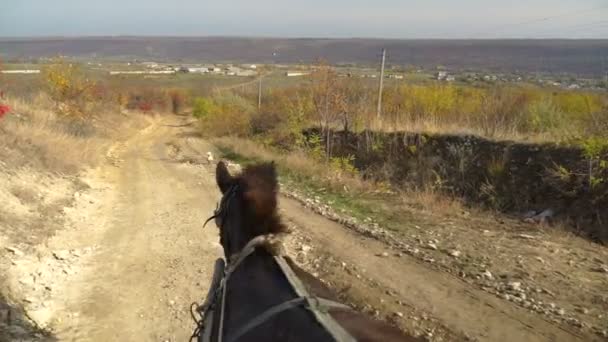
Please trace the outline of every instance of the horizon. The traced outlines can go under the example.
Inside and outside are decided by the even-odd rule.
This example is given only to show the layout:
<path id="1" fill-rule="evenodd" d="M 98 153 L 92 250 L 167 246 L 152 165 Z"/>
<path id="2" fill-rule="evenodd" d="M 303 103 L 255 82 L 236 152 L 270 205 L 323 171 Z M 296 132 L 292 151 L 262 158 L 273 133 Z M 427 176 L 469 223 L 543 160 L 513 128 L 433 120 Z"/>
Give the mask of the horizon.
<path id="1" fill-rule="evenodd" d="M 535 40 L 550 41 L 568 40 L 569 41 L 594 41 L 608 40 L 608 37 L 592 38 L 550 37 L 552 38 L 531 38 L 511 37 L 489 38 L 396 38 L 374 37 L 361 37 L 355 36 L 351 37 L 315 36 L 293 36 L 239 35 L 162 35 L 158 34 L 150 35 L 141 34 L 139 35 L 47 35 L 17 36 L 0 36 L 0 40 L 6 40 L 10 39 L 21 40 L 68 39 L 84 39 L 113 38 L 117 39 L 124 38 L 199 38 L 243 39 L 265 39 L 298 40 L 377 40 L 400 41 L 531 41 Z"/>

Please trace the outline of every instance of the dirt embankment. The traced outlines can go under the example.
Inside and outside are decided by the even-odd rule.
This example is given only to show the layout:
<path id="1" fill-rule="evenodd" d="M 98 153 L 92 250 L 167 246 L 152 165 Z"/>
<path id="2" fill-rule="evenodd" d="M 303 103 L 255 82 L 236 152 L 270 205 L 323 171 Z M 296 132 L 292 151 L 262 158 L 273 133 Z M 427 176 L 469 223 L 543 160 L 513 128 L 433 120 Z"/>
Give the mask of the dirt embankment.
<path id="1" fill-rule="evenodd" d="M 60 279 L 74 273 L 69 254 L 49 255 L 47 245 L 51 238 L 65 229 L 69 224 L 66 219 L 76 202 L 90 200 L 79 195 L 91 189 L 81 178 L 83 171 L 111 159 L 111 148 L 115 140 L 122 140 L 148 123 L 142 117 L 113 114 L 86 121 L 75 121 L 60 117 L 48 109 L 54 107 L 44 95 L 27 99 L 7 99 L 12 110 L 0 120 L 0 233 L 0 306 L 0 340 L 18 340 L 22 338 L 52 339 L 41 325 L 39 321 L 48 315 L 49 306 L 48 299 L 50 292 L 57 289 L 49 283 L 49 277 Z M 28 274 L 16 270 L 30 269 Z"/>
<path id="2" fill-rule="evenodd" d="M 542 144 L 538 145 L 509 142 L 496 142 L 473 136 L 451 136 L 418 134 L 401 132 L 391 133 L 363 132 L 359 134 L 339 132 L 332 132 L 331 151 L 336 156 L 354 156 L 354 164 L 367 178 L 386 180 L 399 187 L 416 188 L 430 187 L 465 199 L 474 205 L 482 204 L 491 208 L 510 213 L 517 213 L 520 217 L 532 220 L 559 219 L 575 231 L 598 241 L 608 242 L 608 195 L 608 150 L 592 151 L 594 147 L 588 149 Z M 315 129 L 306 134 L 319 134 Z"/>

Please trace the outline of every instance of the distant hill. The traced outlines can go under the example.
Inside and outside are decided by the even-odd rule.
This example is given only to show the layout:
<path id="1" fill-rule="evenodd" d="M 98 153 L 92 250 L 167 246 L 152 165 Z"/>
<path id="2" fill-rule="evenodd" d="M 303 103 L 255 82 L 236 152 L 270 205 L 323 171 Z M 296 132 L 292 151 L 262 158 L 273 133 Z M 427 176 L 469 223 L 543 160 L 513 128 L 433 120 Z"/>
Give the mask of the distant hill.
<path id="1" fill-rule="evenodd" d="M 84 37 L 80 38 L 0 38 L 0 56 L 10 59 L 18 58 L 29 59 L 61 55 L 86 58 L 140 59 L 162 61 L 209 62 L 229 61 L 233 62 L 284 63 L 308 63 L 320 58 L 325 59 L 332 63 L 348 63 L 369 65 L 377 62 L 382 48 L 388 49 L 388 63 L 399 66 L 416 66 L 433 69 L 439 65 L 454 69 L 481 69 L 506 72 L 519 71 L 523 72 L 566 73 L 590 76 L 600 76 L 606 73 L 608 66 L 608 39 L 596 40 L 394 40 L 372 39 L 322 39 L 310 38 L 294 39 L 272 38 L 208 37 Z"/>

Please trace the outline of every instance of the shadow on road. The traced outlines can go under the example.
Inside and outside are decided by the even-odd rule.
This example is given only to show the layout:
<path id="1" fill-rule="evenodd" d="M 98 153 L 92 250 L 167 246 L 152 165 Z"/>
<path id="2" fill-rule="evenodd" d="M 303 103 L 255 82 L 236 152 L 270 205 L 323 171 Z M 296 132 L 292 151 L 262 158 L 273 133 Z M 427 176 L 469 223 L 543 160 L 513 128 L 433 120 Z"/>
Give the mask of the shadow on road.
<path id="1" fill-rule="evenodd" d="M 14 304 L 9 300 L 5 294 L 0 293 L 0 342 L 17 341 L 25 340 L 30 341 L 57 341 L 57 338 L 49 332 L 39 328 L 26 317 L 25 312 L 22 307 Z"/>

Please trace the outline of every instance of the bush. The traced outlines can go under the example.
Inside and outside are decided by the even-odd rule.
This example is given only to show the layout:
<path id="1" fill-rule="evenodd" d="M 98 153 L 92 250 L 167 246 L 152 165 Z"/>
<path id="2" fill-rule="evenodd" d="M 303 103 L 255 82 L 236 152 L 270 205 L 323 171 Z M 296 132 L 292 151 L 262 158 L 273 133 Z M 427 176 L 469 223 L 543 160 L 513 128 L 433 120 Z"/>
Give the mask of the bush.
<path id="1" fill-rule="evenodd" d="M 181 89 L 172 89 L 168 91 L 169 99 L 170 97 L 171 112 L 174 114 L 178 114 L 182 112 L 188 101 L 188 96 L 185 90 Z"/>
<path id="2" fill-rule="evenodd" d="M 0 118 L 1 120 L 3 116 L 10 112 L 10 110 L 11 110 L 9 106 L 0 104 Z"/>
<path id="3" fill-rule="evenodd" d="M 545 97 L 541 99 L 533 102 L 528 106 L 525 126 L 522 128 L 535 132 L 546 132 L 558 130 L 562 130 L 568 123 L 564 118 L 564 114 L 552 100 L 551 98 Z"/>
<path id="4" fill-rule="evenodd" d="M 192 114 L 195 118 L 202 119 L 207 117 L 212 112 L 216 111 L 216 108 L 214 104 L 212 99 L 208 98 L 198 97 L 194 99 Z"/>
<path id="5" fill-rule="evenodd" d="M 210 110 L 199 112 L 203 134 L 210 136 L 248 136 L 251 132 L 251 115 L 255 112 L 255 108 L 252 103 L 240 96 L 232 94 L 223 94 L 213 98 L 211 107 L 207 103 L 199 102 L 203 109 Z"/>
<path id="6" fill-rule="evenodd" d="M 43 69 L 43 79 L 45 80 L 47 93 L 55 103 L 57 111 L 62 114 L 80 118 L 90 114 L 88 110 L 88 106 L 93 99 L 93 95 L 92 90 L 96 83 L 90 79 L 79 65 L 65 61 L 64 59 L 58 58 Z"/>
<path id="7" fill-rule="evenodd" d="M 132 110 L 138 110 L 147 113 L 154 111 L 166 111 L 169 106 L 169 99 L 164 91 L 156 89 L 150 88 L 143 88 L 129 94 L 129 98 L 126 107 Z"/>

